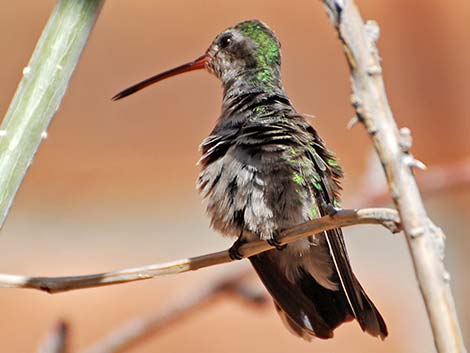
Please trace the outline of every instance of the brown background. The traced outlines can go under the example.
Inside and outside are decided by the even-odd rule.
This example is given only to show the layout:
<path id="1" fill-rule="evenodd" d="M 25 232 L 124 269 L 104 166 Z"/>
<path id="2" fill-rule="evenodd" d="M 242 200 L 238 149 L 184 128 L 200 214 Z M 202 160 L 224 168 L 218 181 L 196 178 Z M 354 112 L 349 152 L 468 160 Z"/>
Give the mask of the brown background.
<path id="1" fill-rule="evenodd" d="M 109 98 L 119 90 L 150 75 L 200 56 L 218 32 L 244 19 L 259 18 L 273 27 L 283 44 L 283 76 L 286 89 L 299 111 L 317 115 L 314 125 L 341 160 L 347 173 L 345 183 L 346 206 L 355 207 L 353 196 L 367 163 L 370 145 L 362 126 L 347 132 L 345 125 L 353 114 L 349 102 L 349 78 L 341 48 L 319 1 L 115 1 L 106 3 L 60 109 L 18 195 L 0 238 L 0 272 L 33 275 L 60 275 L 83 274 L 176 259 L 221 249 L 231 243 L 210 231 L 204 209 L 194 189 L 198 143 L 208 134 L 220 110 L 221 90 L 216 79 L 203 72 L 191 73 L 165 82 L 121 102 L 113 103 Z M 379 45 L 390 102 L 399 125 L 411 127 L 414 135 L 413 153 L 431 167 L 469 157 L 470 81 L 468 28 L 470 7 L 468 0 L 436 1 L 375 0 L 359 2 L 364 17 L 379 20 L 382 32 Z M 404 239 L 371 226 L 346 230 L 353 265 L 362 282 L 387 319 L 391 336 L 383 343 L 362 333 L 354 322 L 338 329 L 334 340 L 308 344 L 288 334 L 272 309 L 257 311 L 228 299 L 192 316 L 189 320 L 134 348 L 132 352 L 340 352 L 432 352 L 434 348 Z M 205 279 L 228 269 L 224 267 L 139 283 L 79 291 L 51 296 L 30 290 L 0 289 L 0 339 L 2 352 L 33 352 L 58 317 L 66 319 L 72 329 L 72 352 L 87 346 L 130 318 L 155 313 L 181 291 L 190 291 Z M 0 16 L 0 115 L 4 114 L 29 57 L 55 1 L 3 1 Z M 432 217 L 448 234 L 447 264 L 452 274 L 452 283 L 467 344 L 469 332 L 468 238 L 470 191 L 466 188 L 452 189 L 424 197 Z"/>

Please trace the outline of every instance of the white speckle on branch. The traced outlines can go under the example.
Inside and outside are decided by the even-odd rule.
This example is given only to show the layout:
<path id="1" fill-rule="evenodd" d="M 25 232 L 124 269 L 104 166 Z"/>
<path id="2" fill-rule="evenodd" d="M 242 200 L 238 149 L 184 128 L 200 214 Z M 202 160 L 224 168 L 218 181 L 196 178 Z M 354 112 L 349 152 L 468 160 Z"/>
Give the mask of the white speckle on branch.
<path id="1" fill-rule="evenodd" d="M 23 68 L 22 74 L 25 76 L 27 76 L 31 71 L 31 67 L 27 66 Z"/>
<path id="2" fill-rule="evenodd" d="M 48 135 L 48 132 L 47 131 L 43 131 L 41 134 L 41 138 L 43 139 L 47 139 Z"/>
<path id="3" fill-rule="evenodd" d="M 7 135 L 7 131 L 5 130 L 0 130 L 0 137 L 3 137 Z"/>

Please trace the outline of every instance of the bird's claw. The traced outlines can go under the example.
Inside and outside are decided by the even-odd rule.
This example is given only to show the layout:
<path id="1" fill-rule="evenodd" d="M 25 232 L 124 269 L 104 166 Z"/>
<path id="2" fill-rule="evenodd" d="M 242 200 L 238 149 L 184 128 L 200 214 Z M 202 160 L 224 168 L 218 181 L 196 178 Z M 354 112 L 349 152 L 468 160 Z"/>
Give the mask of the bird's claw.
<path id="1" fill-rule="evenodd" d="M 229 255 L 232 260 L 240 260 L 244 258 L 244 256 L 239 252 L 240 247 L 247 241 L 243 241 L 239 239 L 237 239 L 229 249 Z"/>
<path id="2" fill-rule="evenodd" d="M 328 215 L 331 217 L 335 216 L 341 209 L 337 207 L 330 203 L 325 203 L 323 206 L 323 207 L 327 214 Z"/>
<path id="3" fill-rule="evenodd" d="M 276 248 L 276 249 L 280 251 L 284 250 L 287 246 L 287 244 L 279 244 L 281 243 L 277 240 L 276 236 L 273 236 L 273 237 L 267 240 L 267 243 L 272 246 Z"/>

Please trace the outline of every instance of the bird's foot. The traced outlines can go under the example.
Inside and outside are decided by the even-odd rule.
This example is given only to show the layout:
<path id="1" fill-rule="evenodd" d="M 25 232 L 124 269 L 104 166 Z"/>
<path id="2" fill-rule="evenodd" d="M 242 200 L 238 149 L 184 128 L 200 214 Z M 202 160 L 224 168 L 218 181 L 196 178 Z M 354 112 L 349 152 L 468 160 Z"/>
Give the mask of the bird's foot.
<path id="1" fill-rule="evenodd" d="M 334 217 L 341 209 L 342 208 L 337 207 L 331 203 L 326 203 L 326 201 L 323 205 L 323 208 L 330 217 Z"/>
<path id="2" fill-rule="evenodd" d="M 241 254 L 239 250 L 241 246 L 247 242 L 246 240 L 239 238 L 238 238 L 229 249 L 229 255 L 232 260 L 240 260 L 244 258 L 245 257 Z"/>
<path id="3" fill-rule="evenodd" d="M 276 235 L 273 235 L 273 237 L 267 240 L 267 243 L 272 246 L 276 248 L 276 249 L 280 251 L 284 250 L 287 246 L 287 244 L 281 244 L 278 240 Z"/>

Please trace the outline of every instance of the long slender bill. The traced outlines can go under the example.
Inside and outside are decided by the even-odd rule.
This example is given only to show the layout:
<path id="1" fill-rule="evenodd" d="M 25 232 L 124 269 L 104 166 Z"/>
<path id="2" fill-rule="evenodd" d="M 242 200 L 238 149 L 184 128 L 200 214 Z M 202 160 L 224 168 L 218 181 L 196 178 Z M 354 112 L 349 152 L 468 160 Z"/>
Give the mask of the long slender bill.
<path id="1" fill-rule="evenodd" d="M 195 70 L 204 69 L 211 58 L 206 54 L 195 60 L 177 67 L 158 74 L 147 79 L 134 85 L 129 87 L 115 95 L 112 99 L 114 101 L 124 98 L 153 84 L 170 77 L 183 73 Z"/>

